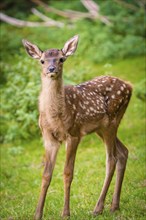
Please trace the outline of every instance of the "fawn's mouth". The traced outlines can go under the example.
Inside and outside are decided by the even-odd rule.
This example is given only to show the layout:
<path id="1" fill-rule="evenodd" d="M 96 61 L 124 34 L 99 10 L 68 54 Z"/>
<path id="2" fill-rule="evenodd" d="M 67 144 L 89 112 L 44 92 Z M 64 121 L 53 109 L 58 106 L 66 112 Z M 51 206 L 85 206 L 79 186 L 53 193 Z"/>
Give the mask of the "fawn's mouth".
<path id="1" fill-rule="evenodd" d="M 58 72 L 48 72 L 47 75 L 51 78 L 56 78 L 58 74 Z"/>

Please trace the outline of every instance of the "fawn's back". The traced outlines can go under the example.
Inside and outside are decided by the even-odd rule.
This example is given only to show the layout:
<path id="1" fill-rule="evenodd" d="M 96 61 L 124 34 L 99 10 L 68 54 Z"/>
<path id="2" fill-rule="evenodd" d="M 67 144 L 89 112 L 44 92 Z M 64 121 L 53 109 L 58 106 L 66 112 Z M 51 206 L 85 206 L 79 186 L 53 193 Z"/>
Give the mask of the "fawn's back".
<path id="1" fill-rule="evenodd" d="M 71 116 L 71 120 L 72 122 L 70 128 L 70 133 L 79 132 L 80 129 L 81 134 L 86 134 L 98 129 L 99 126 L 108 126 L 108 123 L 115 119 L 116 122 L 119 123 L 121 118 L 117 119 L 120 115 L 121 110 L 125 110 L 131 96 L 132 89 L 130 84 L 117 78 L 108 76 L 101 76 L 94 79 L 75 86 L 65 86 L 65 96 L 66 108 Z"/>

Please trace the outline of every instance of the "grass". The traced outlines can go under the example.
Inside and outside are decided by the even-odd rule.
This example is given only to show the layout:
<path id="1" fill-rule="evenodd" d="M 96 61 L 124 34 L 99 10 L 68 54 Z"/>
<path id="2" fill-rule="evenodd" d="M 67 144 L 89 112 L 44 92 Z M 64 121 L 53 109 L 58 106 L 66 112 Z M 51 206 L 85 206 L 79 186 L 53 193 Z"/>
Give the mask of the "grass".
<path id="1" fill-rule="evenodd" d="M 105 174 L 105 150 L 103 145 L 99 139 L 93 134 L 85 137 L 82 141 L 79 147 L 76 160 L 74 180 L 72 184 L 71 197 L 71 220 L 105 219 L 110 220 L 116 219 L 117 220 L 144 220 L 146 212 L 145 194 L 146 178 L 144 174 L 145 166 L 145 135 L 144 122 L 145 118 L 144 103 L 136 97 L 134 92 L 128 109 L 119 129 L 119 137 L 129 149 L 129 157 L 121 197 L 121 210 L 113 215 L 110 214 L 109 210 L 114 187 L 115 177 L 114 177 L 107 196 L 105 204 L 105 209 L 102 216 L 93 218 L 91 213 L 98 199 L 102 186 Z M 11 143 L 1 145 L 1 206 L 0 219 L 5 220 L 32 220 L 38 198 L 41 181 L 41 176 L 43 168 L 42 163 L 44 150 L 40 140 L 32 140 L 31 142 L 15 144 Z M 71 61 L 65 67 L 65 71 L 69 79 L 69 72 L 74 75 L 78 68 L 84 70 L 85 74 L 79 77 L 76 82 L 82 81 L 107 72 L 118 77 L 131 81 L 135 85 L 144 78 L 144 59 L 140 57 L 138 58 L 128 59 L 120 61 L 115 61 L 105 65 L 97 65 L 90 63 L 85 67 L 84 61 L 81 61 L 79 66 L 75 66 L 70 71 Z M 44 210 L 44 220 L 59 220 L 63 205 L 63 179 L 62 175 L 65 158 L 65 147 L 61 146 L 58 156 L 51 185 L 49 189 Z M 92 68 L 92 73 L 88 71 Z"/>

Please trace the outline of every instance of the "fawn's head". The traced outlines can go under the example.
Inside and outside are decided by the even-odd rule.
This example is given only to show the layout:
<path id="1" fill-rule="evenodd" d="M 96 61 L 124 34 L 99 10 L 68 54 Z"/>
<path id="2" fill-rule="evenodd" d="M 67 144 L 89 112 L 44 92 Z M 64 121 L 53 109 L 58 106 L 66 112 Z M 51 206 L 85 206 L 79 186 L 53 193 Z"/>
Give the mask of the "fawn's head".
<path id="1" fill-rule="evenodd" d="M 61 75 L 62 71 L 63 63 L 66 59 L 69 56 L 73 54 L 76 50 L 78 42 L 78 35 L 75 36 L 67 41 L 64 46 L 63 49 L 59 50 L 60 49 L 51 49 L 44 51 L 40 50 L 37 46 L 31 43 L 26 40 L 22 40 L 24 46 L 28 54 L 32 57 L 39 60 L 41 64 L 42 68 L 42 71 L 44 75 L 50 78 L 56 79 L 57 78 Z"/>

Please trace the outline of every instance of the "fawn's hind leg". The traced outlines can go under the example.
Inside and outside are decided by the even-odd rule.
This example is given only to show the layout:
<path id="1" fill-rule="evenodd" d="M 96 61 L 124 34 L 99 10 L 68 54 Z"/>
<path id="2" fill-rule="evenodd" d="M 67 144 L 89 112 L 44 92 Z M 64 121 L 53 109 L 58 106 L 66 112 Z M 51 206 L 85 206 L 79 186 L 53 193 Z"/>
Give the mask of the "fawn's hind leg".
<path id="1" fill-rule="evenodd" d="M 127 149 L 123 144 L 117 137 L 116 139 L 116 154 L 117 158 L 116 171 L 116 180 L 115 189 L 114 191 L 112 203 L 111 207 L 111 211 L 113 212 L 117 210 L 118 208 L 119 210 L 120 197 L 122 185 L 123 180 L 126 167 L 127 160 L 128 156 L 128 151 Z"/>
<path id="2" fill-rule="evenodd" d="M 104 203 L 108 189 L 110 185 L 115 169 L 116 165 L 116 139 L 115 132 L 108 134 L 107 132 L 107 136 L 105 133 L 103 139 L 105 143 L 106 147 L 106 174 L 102 190 L 100 194 L 100 196 L 96 205 L 94 209 L 93 215 L 96 215 L 101 214 L 104 208 Z"/>

